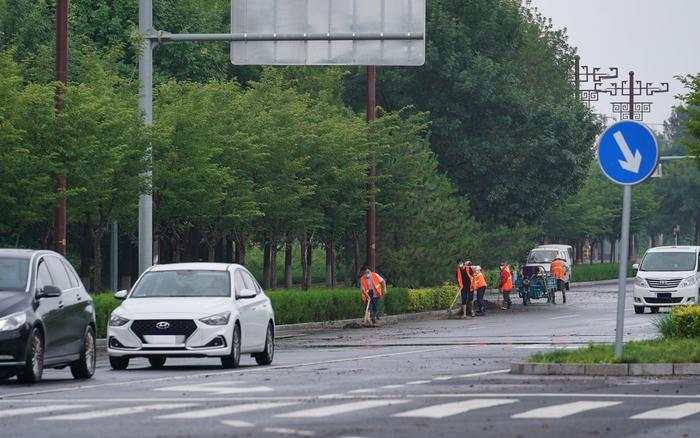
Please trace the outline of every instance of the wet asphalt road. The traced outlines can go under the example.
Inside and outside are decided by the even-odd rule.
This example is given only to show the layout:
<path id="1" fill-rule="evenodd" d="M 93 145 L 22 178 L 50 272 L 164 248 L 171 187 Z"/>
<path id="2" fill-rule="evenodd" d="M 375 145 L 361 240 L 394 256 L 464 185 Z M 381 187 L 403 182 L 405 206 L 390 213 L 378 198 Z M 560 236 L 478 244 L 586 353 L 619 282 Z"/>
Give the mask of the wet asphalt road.
<path id="1" fill-rule="evenodd" d="M 506 373 L 511 362 L 541 351 L 614 341 L 616 293 L 614 285 L 578 287 L 569 292 L 567 305 L 536 304 L 525 308 L 518 302 L 512 311 L 493 311 L 479 318 L 406 321 L 379 328 L 349 329 L 297 334 L 279 341 L 274 365 L 258 368 L 249 357 L 238 370 L 221 370 L 218 360 L 170 359 L 163 370 L 151 370 L 145 360 L 134 361 L 127 371 L 112 371 L 101 357 L 95 378 L 84 382 L 71 381 L 68 370 L 47 370 L 44 383 L 32 386 L 22 385 L 13 380 L 0 384 L 0 436 L 48 437 L 255 437 L 306 436 L 329 437 L 357 436 L 368 437 L 461 436 L 473 433 L 481 437 L 696 437 L 700 428 L 700 383 L 692 380 L 644 378 L 574 378 L 517 376 Z M 652 314 L 635 315 L 627 297 L 625 340 L 655 337 Z"/>

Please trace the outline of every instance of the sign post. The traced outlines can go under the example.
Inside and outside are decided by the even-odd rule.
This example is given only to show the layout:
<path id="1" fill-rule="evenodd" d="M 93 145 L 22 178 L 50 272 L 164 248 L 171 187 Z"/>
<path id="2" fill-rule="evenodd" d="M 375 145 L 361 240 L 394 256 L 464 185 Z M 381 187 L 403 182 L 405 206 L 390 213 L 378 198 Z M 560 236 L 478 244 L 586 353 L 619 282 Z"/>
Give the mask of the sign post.
<path id="1" fill-rule="evenodd" d="M 653 133 L 642 123 L 628 120 L 616 123 L 609 127 L 601 136 L 598 142 L 598 160 L 603 173 L 614 183 L 624 186 L 622 216 L 622 223 L 619 260 L 618 304 L 617 311 L 615 353 L 615 358 L 620 359 L 622 355 L 627 268 L 627 262 L 629 253 L 630 222 L 632 198 L 632 186 L 642 183 L 650 177 L 655 171 L 659 161 L 659 148 Z"/>

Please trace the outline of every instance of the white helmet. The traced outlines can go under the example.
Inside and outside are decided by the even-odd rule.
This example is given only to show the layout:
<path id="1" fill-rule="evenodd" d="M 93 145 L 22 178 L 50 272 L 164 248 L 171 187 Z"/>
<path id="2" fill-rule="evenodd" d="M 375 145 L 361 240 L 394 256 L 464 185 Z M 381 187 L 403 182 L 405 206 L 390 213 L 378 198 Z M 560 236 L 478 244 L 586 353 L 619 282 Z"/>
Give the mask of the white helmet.
<path id="1" fill-rule="evenodd" d="M 475 266 L 474 266 L 471 268 L 475 271 L 481 271 L 481 266 L 477 265 Z"/>

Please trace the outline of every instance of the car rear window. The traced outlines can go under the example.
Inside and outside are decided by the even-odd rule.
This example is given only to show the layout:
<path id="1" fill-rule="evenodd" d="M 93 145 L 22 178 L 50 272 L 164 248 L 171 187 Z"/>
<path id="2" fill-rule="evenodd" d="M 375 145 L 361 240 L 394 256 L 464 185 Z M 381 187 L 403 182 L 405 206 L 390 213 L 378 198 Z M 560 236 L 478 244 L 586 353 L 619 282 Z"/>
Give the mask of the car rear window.
<path id="1" fill-rule="evenodd" d="M 27 286 L 29 260 L 22 258 L 0 258 L 0 291 L 25 291 Z"/>
<path id="2" fill-rule="evenodd" d="M 145 274 L 132 291 L 130 298 L 171 297 L 230 297 L 230 283 L 228 271 L 190 270 L 174 270 L 172 271 L 151 271 Z"/>

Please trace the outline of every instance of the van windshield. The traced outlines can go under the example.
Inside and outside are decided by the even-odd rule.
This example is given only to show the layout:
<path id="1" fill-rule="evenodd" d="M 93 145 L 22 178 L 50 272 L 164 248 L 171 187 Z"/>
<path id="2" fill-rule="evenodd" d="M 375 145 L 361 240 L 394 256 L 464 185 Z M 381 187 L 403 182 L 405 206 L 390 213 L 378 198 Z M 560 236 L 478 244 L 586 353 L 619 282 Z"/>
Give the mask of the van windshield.
<path id="1" fill-rule="evenodd" d="M 651 252 L 646 254 L 640 267 L 640 271 L 694 271 L 695 269 L 696 260 L 695 253 L 691 252 Z"/>
<path id="2" fill-rule="evenodd" d="M 29 260 L 24 258 L 4 258 L 0 257 L 0 291 L 25 291 L 27 284 L 29 264 Z"/>
<path id="3" fill-rule="evenodd" d="M 558 251 L 554 250 L 540 250 L 536 251 L 531 251 L 528 256 L 527 263 L 551 263 L 558 254 Z"/>

